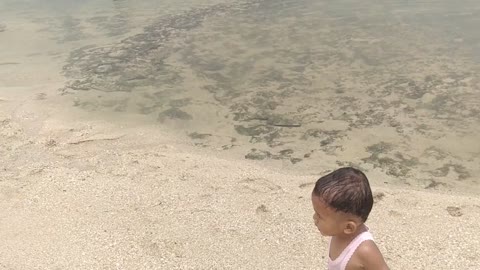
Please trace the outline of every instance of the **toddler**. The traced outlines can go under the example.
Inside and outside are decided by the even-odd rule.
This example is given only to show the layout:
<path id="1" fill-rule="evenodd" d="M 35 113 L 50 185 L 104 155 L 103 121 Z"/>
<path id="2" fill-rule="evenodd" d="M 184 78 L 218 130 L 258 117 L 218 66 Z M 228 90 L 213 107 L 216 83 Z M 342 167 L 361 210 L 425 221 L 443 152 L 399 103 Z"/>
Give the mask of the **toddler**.
<path id="1" fill-rule="evenodd" d="M 330 236 L 328 251 L 328 270 L 355 270 L 359 269 L 376 270 L 387 270 L 389 269 L 368 228 L 365 224 L 373 205 L 373 197 L 368 180 L 364 173 L 357 169 L 349 167 L 345 167 L 332 172 L 320 178 L 316 183 L 311 196 L 313 207 L 315 213 L 313 217 L 315 225 L 323 236 Z"/>

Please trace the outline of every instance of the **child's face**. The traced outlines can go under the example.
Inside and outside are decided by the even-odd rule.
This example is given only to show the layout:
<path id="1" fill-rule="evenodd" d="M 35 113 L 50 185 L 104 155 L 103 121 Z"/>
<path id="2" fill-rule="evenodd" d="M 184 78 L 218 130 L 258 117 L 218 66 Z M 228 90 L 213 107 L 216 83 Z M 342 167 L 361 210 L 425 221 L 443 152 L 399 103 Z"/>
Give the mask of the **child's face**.
<path id="1" fill-rule="evenodd" d="M 312 203 L 314 211 L 313 219 L 316 226 L 322 235 L 327 236 L 335 236 L 343 233 L 344 229 L 344 217 L 339 213 L 327 206 L 320 197 L 312 194 Z"/>

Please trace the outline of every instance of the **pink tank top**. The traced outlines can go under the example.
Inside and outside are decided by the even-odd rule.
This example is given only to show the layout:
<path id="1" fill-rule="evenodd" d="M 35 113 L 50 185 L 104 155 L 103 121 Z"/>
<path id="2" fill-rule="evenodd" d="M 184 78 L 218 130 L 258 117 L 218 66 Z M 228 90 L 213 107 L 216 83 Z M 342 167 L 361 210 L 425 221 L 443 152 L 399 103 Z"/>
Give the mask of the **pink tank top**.
<path id="1" fill-rule="evenodd" d="M 355 237 L 349 244 L 335 260 L 331 260 L 330 255 L 328 257 L 328 270 L 345 270 L 348 263 L 352 256 L 356 250 L 360 245 L 362 243 L 367 240 L 372 240 L 373 242 L 373 237 L 371 233 L 369 232 L 367 227 L 367 231 L 364 232 Z M 328 247 L 328 251 L 330 251 L 330 246 L 331 238 Z"/>

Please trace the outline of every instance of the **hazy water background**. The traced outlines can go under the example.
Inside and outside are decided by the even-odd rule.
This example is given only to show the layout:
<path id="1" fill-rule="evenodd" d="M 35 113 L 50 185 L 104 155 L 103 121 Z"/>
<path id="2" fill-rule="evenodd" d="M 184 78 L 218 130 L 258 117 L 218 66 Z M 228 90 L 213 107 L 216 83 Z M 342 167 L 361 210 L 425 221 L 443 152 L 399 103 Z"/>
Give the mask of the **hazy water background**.
<path id="1" fill-rule="evenodd" d="M 304 172 L 353 164 L 367 171 L 380 171 L 395 178 L 397 182 L 432 189 L 466 188 L 479 191 L 480 163 L 480 31 L 480 2 L 439 0 L 421 1 L 393 0 L 374 1 L 332 0 L 172 1 L 106 1 L 40 0 L 0 1 L 0 71 L 4 84 L 8 84 L 8 76 L 23 73 L 38 73 L 38 80 L 45 78 L 44 69 L 50 65 L 49 72 L 60 72 L 67 82 L 57 93 L 71 97 L 71 105 L 91 112 L 93 118 L 107 115 L 121 118 L 128 114 L 141 114 L 151 123 L 188 137 L 199 147 L 219 149 L 235 157 L 252 159 L 270 166 L 281 166 Z"/>

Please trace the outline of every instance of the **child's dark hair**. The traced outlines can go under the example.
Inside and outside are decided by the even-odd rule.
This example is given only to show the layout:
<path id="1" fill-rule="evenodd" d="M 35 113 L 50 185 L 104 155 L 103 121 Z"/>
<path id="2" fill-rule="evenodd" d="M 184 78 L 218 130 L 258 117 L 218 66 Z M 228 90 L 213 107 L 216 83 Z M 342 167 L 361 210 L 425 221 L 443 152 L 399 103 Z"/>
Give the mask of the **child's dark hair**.
<path id="1" fill-rule="evenodd" d="M 367 219 L 373 206 L 373 195 L 367 178 L 363 172 L 357 169 L 350 167 L 345 167 L 336 170 L 318 179 L 313 190 L 313 195 L 315 195 L 322 199 L 326 204 L 337 211 L 352 214 L 361 218 L 364 223 Z"/>

